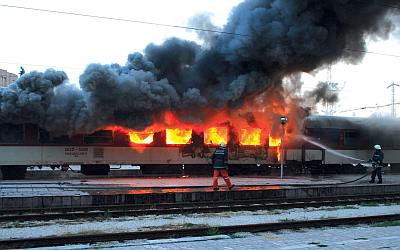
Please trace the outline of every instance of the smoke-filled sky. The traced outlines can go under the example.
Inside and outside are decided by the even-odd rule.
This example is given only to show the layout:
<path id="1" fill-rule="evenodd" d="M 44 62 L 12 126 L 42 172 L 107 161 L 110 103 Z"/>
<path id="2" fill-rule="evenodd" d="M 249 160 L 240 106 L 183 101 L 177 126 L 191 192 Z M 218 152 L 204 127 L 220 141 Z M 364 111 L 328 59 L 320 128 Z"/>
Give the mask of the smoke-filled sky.
<path id="1" fill-rule="evenodd" d="M 112 124 L 141 129 L 155 122 L 158 115 L 170 110 L 179 115 L 182 120 L 203 121 L 211 110 L 227 109 L 234 110 L 264 93 L 273 93 L 275 99 L 282 100 L 295 93 L 288 93 L 283 90 L 282 80 L 302 72 L 317 74 L 318 78 L 303 77 L 304 85 L 309 91 L 304 97 L 306 101 L 298 99 L 299 105 L 305 105 L 310 99 L 336 101 L 336 97 L 328 96 L 324 84 L 317 84 L 318 80 L 328 80 L 316 72 L 327 65 L 340 63 L 332 68 L 332 80 L 344 86 L 342 91 L 347 100 L 339 101 L 342 110 L 390 102 L 390 95 L 377 95 L 392 81 L 396 81 L 396 69 L 400 64 L 400 59 L 353 52 L 368 50 L 398 55 L 400 44 L 390 33 L 396 34 L 396 18 L 389 18 L 399 13 L 399 9 L 377 0 L 307 0 L 187 1 L 130 1 L 129 5 L 123 1 L 11 1 L 1 0 L 0 4 L 6 4 L 114 17 L 175 25 L 184 25 L 214 29 L 242 35 L 222 35 L 201 32 L 197 34 L 188 30 L 56 14 L 0 7 L 1 22 L 8 25 L 2 31 L 5 35 L 0 50 L 0 67 L 17 73 L 16 65 L 23 65 L 27 71 L 40 70 L 26 74 L 9 88 L 1 89 L 0 98 L 1 107 L 0 118 L 1 122 L 34 122 L 51 131 L 73 133 L 92 130 Z M 365 65 L 365 68 L 355 68 L 346 64 Z M 263 101 L 272 97 L 267 94 Z M 328 99 L 320 99 L 322 94 Z M 44 70 L 51 67 L 56 70 Z"/>

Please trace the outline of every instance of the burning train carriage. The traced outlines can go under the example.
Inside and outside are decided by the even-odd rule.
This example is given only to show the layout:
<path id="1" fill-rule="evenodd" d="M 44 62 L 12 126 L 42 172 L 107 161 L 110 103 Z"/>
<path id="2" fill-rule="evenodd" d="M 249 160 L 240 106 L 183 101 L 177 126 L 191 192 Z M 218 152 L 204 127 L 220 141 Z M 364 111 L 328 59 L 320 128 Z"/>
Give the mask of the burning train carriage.
<path id="1" fill-rule="evenodd" d="M 27 166 L 51 166 L 56 167 L 72 165 L 81 165 L 81 172 L 85 174 L 107 174 L 111 165 L 139 165 L 144 174 L 168 174 L 185 172 L 186 173 L 210 173 L 210 156 L 220 141 L 226 142 L 230 152 L 229 159 L 233 172 L 250 173 L 269 163 L 277 163 L 277 153 L 280 139 L 271 139 L 277 145 L 270 145 L 264 131 L 259 128 L 249 128 L 236 130 L 228 127 L 212 127 L 201 131 L 184 128 L 166 128 L 160 131 L 147 130 L 143 131 L 136 131 L 114 126 L 99 130 L 91 134 L 81 134 L 70 136 L 55 136 L 33 124 L 0 124 L 0 164 L 4 179 L 23 178 L 26 171 Z"/>
<path id="2" fill-rule="evenodd" d="M 129 55 L 126 64 L 90 64 L 79 77 L 79 88 L 70 83 L 66 72 L 49 69 L 44 72 L 31 72 L 23 75 L 7 88 L 0 88 L 1 122 L 14 124 L 23 122 L 39 124 L 51 132 L 72 134 L 78 131 L 92 131 L 109 123 L 142 128 L 160 120 L 154 118 L 168 112 L 173 112 L 186 120 L 211 122 L 211 113 L 221 117 L 220 108 L 227 108 L 227 112 L 237 118 L 247 106 L 249 113 L 265 111 L 263 118 L 267 123 L 275 120 L 275 115 L 287 114 L 293 127 L 295 116 L 303 117 L 303 108 L 297 95 L 301 84 L 294 78 L 302 72 L 311 72 L 343 60 L 352 63 L 360 62 L 364 55 L 367 37 L 387 38 L 396 23 L 391 17 L 400 13 L 389 6 L 384 6 L 377 1 L 327 1 L 306 0 L 302 1 L 286 1 L 284 5 L 277 1 L 244 1 L 233 9 L 227 22 L 221 29 L 222 33 L 209 38 L 200 34 L 200 38 L 206 45 L 174 37 L 167 39 L 161 44 L 148 44 L 143 53 L 135 52 Z M 176 126 L 153 130 L 154 142 L 147 144 L 130 145 L 132 141 L 151 140 L 151 135 L 142 134 L 120 135 L 113 130 L 105 129 L 90 135 L 63 136 L 55 137 L 31 124 L 15 125 L 3 124 L 1 130 L 0 166 L 6 175 L 29 165 L 45 165 L 78 164 L 83 166 L 82 170 L 93 169 L 90 165 L 102 165 L 106 170 L 108 164 L 171 165 L 180 164 L 205 165 L 208 159 L 202 155 L 212 148 L 200 138 L 198 147 L 195 142 L 196 135 L 202 133 L 195 129 L 189 144 L 166 145 L 165 141 L 171 138 L 158 138 L 158 132 L 183 127 Z M 277 147 L 271 147 L 277 134 L 271 140 L 261 137 L 261 145 L 246 145 L 238 141 L 245 141 L 252 133 L 241 135 L 242 126 L 235 126 L 239 138 L 237 142 L 232 137 L 228 137 L 232 165 L 242 165 L 275 162 L 280 154 Z M 286 161 L 305 166 L 312 164 L 342 164 L 342 160 L 315 146 L 294 138 L 288 138 Z M 362 157 L 366 157 L 370 142 L 362 143 L 360 151 L 354 144 L 365 139 L 355 130 L 344 131 L 329 127 L 318 132 L 315 126 L 304 131 L 323 140 L 324 136 L 341 150 L 356 154 L 362 152 Z M 338 101 L 337 95 L 329 91 L 329 83 L 321 83 L 303 98 L 312 104 L 304 104 L 312 110 L 316 103 L 322 101 L 327 104 Z M 254 120 L 250 116 L 244 119 L 251 123 L 258 122 L 255 128 L 271 131 L 271 127 Z M 396 154 L 385 149 L 388 161 L 396 161 Z M 285 77 L 293 78 L 293 83 L 286 82 Z M 352 48 L 357 53 L 350 53 L 348 48 Z M 398 149 L 397 145 L 391 145 L 394 151 Z M 287 134 L 300 134 L 289 130 Z M 270 154 L 271 148 L 278 152 Z"/>
<path id="3" fill-rule="evenodd" d="M 374 120 L 365 118 L 350 118 L 313 116 L 304 120 L 303 135 L 286 135 L 284 155 L 281 151 L 281 137 L 271 137 L 270 131 L 260 128 L 237 128 L 226 126 L 209 127 L 203 130 L 184 128 L 167 128 L 160 130 L 135 131 L 119 127 L 109 127 L 90 134 L 80 134 L 72 136 L 55 136 L 33 124 L 0 124 L 0 164 L 4 178 L 23 178 L 27 166 L 41 166 L 45 165 L 56 166 L 81 165 L 81 172 L 85 174 L 107 174 L 111 165 L 139 165 L 143 174 L 198 174 L 211 173 L 210 156 L 220 141 L 226 142 L 229 152 L 229 161 L 231 174 L 252 174 L 259 173 L 268 174 L 280 165 L 281 154 L 283 155 L 286 173 L 345 173 L 365 171 L 365 169 L 354 161 L 340 155 L 340 154 L 359 159 L 370 159 L 372 152 L 372 145 L 379 143 L 384 149 L 386 163 L 390 163 L 393 170 L 400 167 L 400 141 L 396 136 L 400 130 L 399 122 L 389 120 L 386 127 L 378 129 L 371 125 Z"/>

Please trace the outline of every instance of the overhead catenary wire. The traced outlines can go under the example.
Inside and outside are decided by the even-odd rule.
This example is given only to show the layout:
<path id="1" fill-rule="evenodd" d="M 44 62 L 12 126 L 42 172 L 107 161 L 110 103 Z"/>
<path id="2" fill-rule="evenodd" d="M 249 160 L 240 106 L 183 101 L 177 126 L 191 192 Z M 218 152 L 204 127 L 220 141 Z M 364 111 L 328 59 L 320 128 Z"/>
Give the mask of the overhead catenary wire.
<path id="1" fill-rule="evenodd" d="M 20 62 L 14 62 L 0 61 L 0 64 L 5 64 L 20 65 L 24 65 L 42 67 L 61 68 L 72 69 L 76 70 L 81 69 L 81 68 L 66 66 L 53 65 L 35 64 Z M 382 56 L 386 56 L 391 57 L 400 58 L 400 55 L 392 54 L 388 54 L 377 52 L 364 50 L 346 49 L 345 50 L 352 52 L 364 53 L 377 55 Z"/>
<path id="2" fill-rule="evenodd" d="M 387 107 L 392 105 L 392 103 L 389 104 L 379 105 L 372 106 L 368 106 L 357 108 L 345 110 L 343 110 L 336 113 L 342 113 L 355 111 L 369 109 L 373 109 L 378 108 Z M 398 102 L 393 104 L 398 105 L 400 104 L 400 102 Z"/>
<path id="3" fill-rule="evenodd" d="M 67 15 L 78 16 L 92 18 L 109 20 L 116 21 L 136 23 L 142 24 L 159 26 L 175 28 L 186 29 L 198 31 L 210 32 L 215 33 L 227 35 L 244 36 L 249 36 L 248 34 L 244 34 L 224 31 L 219 30 L 215 30 L 202 28 L 186 26 L 169 24 L 152 22 L 139 20 L 121 18 L 115 17 L 105 16 L 90 14 L 81 13 L 46 9 L 21 6 L 4 4 L 0 4 L 0 7 L 4 7 L 11 8 L 27 10 L 51 13 Z"/>
<path id="4" fill-rule="evenodd" d="M 128 19 L 115 17 L 106 16 L 90 14 L 57 10 L 46 9 L 42 8 L 38 8 L 23 6 L 4 4 L 0 4 L 0 7 L 20 9 L 34 11 L 52 13 L 57 14 L 77 16 L 92 18 L 109 20 L 135 23 L 160 26 L 175 28 L 186 29 L 200 31 L 216 33 L 228 35 L 244 36 L 246 37 L 251 35 L 246 34 L 217 30 L 209 29 L 179 25 L 151 22 L 147 21 L 139 20 Z M 380 5 L 384 7 L 387 7 L 395 9 L 400 9 L 400 6 L 394 5 L 390 3 L 385 2 L 381 2 Z"/>
<path id="5" fill-rule="evenodd" d="M 151 22 L 146 21 L 129 19 L 114 17 L 82 13 L 48 9 L 23 6 L 4 4 L 0 4 L 0 7 L 9 8 L 19 9 L 32 11 L 43 12 L 65 15 L 78 16 L 90 18 L 102 19 L 116 21 L 136 23 L 148 25 L 153 25 L 174 28 L 193 30 L 206 32 L 210 32 L 220 34 L 238 36 L 248 37 L 251 35 L 246 34 L 217 30 L 186 26 L 161 23 Z M 400 58 L 400 55 L 394 54 L 390 54 L 372 51 L 348 48 L 344 48 L 344 50 L 355 53 L 364 53 L 391 57 Z M 11 62 L 0 62 L 6 64 L 24 65 L 44 67 L 61 68 L 76 69 L 76 70 L 81 68 L 59 66 L 55 65 L 44 65 L 24 63 Z M 400 6 L 394 5 L 390 3 L 386 2 L 381 2 L 380 5 L 386 7 L 400 9 Z M 358 0 L 361 1 L 365 0 Z"/>
<path id="6" fill-rule="evenodd" d="M 400 58 L 400 55 L 392 54 L 383 53 L 371 51 L 355 49 L 347 48 L 344 49 L 344 50 L 352 52 L 362 53 L 366 53 L 371 54 L 383 56 L 395 57 Z"/>

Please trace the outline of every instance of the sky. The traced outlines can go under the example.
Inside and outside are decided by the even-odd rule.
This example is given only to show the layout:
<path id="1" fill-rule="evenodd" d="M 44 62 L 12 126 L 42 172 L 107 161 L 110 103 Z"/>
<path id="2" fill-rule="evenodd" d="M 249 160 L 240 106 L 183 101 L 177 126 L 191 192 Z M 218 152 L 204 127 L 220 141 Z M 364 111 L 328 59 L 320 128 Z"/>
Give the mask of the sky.
<path id="1" fill-rule="evenodd" d="M 0 6 L 1 37 L 0 50 L 0 68 L 18 74 L 20 65 L 24 67 L 27 72 L 34 70 L 43 71 L 48 68 L 53 68 L 66 71 L 71 82 L 78 83 L 79 76 L 88 64 L 93 63 L 110 64 L 114 63 L 125 64 L 128 54 L 135 52 L 141 52 L 150 43 L 160 44 L 169 37 L 177 37 L 195 41 L 200 43 L 194 32 L 184 29 L 75 16 L 18 9 Z M 393 83 L 400 84 L 400 79 L 398 71 L 400 67 L 400 40 L 393 35 L 384 41 L 368 40 L 368 51 L 399 56 L 385 56 L 368 53 L 360 64 L 354 65 L 339 63 L 331 67 L 331 81 L 338 83 L 339 91 L 339 102 L 333 107 L 334 115 L 349 116 L 388 116 L 391 112 L 391 107 L 375 108 L 351 111 L 345 111 L 365 107 L 390 104 L 392 99 L 392 92 L 387 86 Z M 56 1 L 44 0 L 0 0 L 0 5 L 11 5 L 71 12 L 174 25 L 187 26 L 190 18 L 197 14 L 206 12 L 212 15 L 211 21 L 218 26 L 223 26 L 232 8 L 242 0 L 171 0 L 167 1 L 159 0 L 136 0 L 132 1 L 116 0 L 111 1 L 99 0 L 60 0 Z M 302 79 L 304 83 L 303 90 L 312 90 L 319 81 L 329 81 L 328 73 L 324 68 L 318 71 L 303 74 Z M 397 101 L 400 101 L 400 87 L 396 89 Z M 318 111 L 321 115 L 325 113 L 325 107 L 320 106 Z M 400 117 L 400 104 L 397 108 L 397 117 Z"/>

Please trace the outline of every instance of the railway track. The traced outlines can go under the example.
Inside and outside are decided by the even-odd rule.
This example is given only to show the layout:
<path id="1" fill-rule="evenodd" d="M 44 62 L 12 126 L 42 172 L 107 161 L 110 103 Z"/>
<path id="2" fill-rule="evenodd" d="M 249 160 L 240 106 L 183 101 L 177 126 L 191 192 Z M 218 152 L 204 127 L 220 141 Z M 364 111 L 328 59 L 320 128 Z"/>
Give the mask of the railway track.
<path id="1" fill-rule="evenodd" d="M 177 238 L 191 236 L 203 236 L 213 234 L 230 234 L 240 232 L 249 232 L 253 233 L 260 232 L 275 231 L 285 229 L 314 228 L 332 226 L 361 224 L 400 220 L 400 214 L 392 214 L 390 215 L 383 215 L 356 217 L 322 219 L 316 220 L 294 221 L 290 221 L 271 223 L 253 224 L 226 226 L 208 227 L 201 226 L 193 228 L 178 229 L 158 230 L 138 231 L 118 233 L 109 233 L 91 234 L 79 235 L 57 236 L 34 238 L 0 240 L 0 249 L 19 248 L 48 247 L 66 245 L 104 242 L 143 239 Z"/>
<path id="2" fill-rule="evenodd" d="M 312 207 L 347 205 L 366 203 L 396 201 L 400 201 L 400 194 L 396 193 L 395 194 L 375 195 L 340 196 L 317 198 L 289 199 L 273 199 L 251 200 L 241 200 L 207 202 L 185 203 L 136 204 L 76 207 L 63 207 L 48 209 L 28 209 L 0 210 L 0 221 L 44 221 L 56 219 L 71 219 L 101 217 L 116 217 L 129 216 L 152 215 L 178 214 L 205 213 L 233 211 L 247 211 Z"/>

